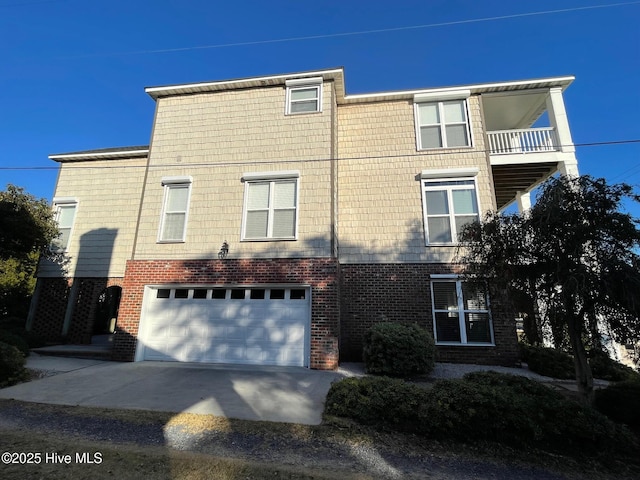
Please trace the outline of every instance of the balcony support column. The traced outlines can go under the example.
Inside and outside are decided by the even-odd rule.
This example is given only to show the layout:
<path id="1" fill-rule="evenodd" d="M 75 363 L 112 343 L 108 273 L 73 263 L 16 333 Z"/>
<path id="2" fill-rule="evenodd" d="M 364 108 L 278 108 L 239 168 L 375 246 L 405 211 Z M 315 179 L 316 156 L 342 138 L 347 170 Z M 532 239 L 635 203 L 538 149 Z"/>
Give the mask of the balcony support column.
<path id="1" fill-rule="evenodd" d="M 516 196 L 518 211 L 522 214 L 527 213 L 531 207 L 531 203 L 530 192 L 517 192 Z"/>
<path id="2" fill-rule="evenodd" d="M 576 152 L 572 139 L 565 107 L 562 94 L 562 90 L 559 86 L 549 89 L 549 94 L 546 101 L 548 116 L 551 126 L 555 128 L 560 146 L 560 151 L 568 153 Z"/>

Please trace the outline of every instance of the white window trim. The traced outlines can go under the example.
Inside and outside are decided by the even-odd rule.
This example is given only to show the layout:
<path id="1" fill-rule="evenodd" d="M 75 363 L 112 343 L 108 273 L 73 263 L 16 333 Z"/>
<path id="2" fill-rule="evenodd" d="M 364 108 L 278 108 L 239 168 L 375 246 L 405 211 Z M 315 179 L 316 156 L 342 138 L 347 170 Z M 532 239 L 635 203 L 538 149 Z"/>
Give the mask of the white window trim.
<path id="1" fill-rule="evenodd" d="M 299 179 L 300 175 L 298 171 L 280 171 L 278 172 L 265 172 L 247 173 L 243 174 L 242 180 L 245 184 L 241 229 L 241 242 L 256 242 L 287 241 L 298 240 L 299 199 L 300 183 Z M 255 183 L 268 183 L 273 184 L 281 180 L 285 181 L 295 179 L 296 187 L 295 196 L 294 235 L 291 237 L 271 237 L 269 234 L 273 226 L 273 210 L 270 205 L 267 224 L 267 237 L 246 238 L 246 225 L 249 185 Z M 274 194 L 270 185 L 270 196 Z"/>
<path id="2" fill-rule="evenodd" d="M 298 115 L 318 113 L 322 113 L 322 107 L 323 81 L 322 77 L 312 77 L 314 78 L 296 79 L 288 80 L 285 82 L 286 88 L 285 115 Z M 297 90 L 310 89 L 312 88 L 316 89 L 317 95 L 317 109 L 313 111 L 301 112 L 292 112 L 291 109 L 292 100 L 291 96 L 291 92 Z"/>
<path id="3" fill-rule="evenodd" d="M 71 226 L 69 230 L 69 234 L 67 243 L 63 248 L 59 248 L 52 242 L 49 247 L 49 251 L 56 253 L 65 253 L 69 251 L 69 247 L 72 241 L 73 235 L 75 229 L 77 216 L 79 207 L 79 202 L 77 198 L 73 197 L 54 197 L 52 204 L 55 212 L 54 217 L 57 223 L 60 215 L 60 207 L 73 205 L 75 207 L 74 214 Z"/>
<path id="4" fill-rule="evenodd" d="M 455 221 L 451 220 L 456 218 L 452 210 L 453 206 L 451 191 L 459 189 L 464 190 L 469 189 L 455 186 L 441 187 L 447 190 L 447 200 L 449 204 L 450 211 L 449 216 L 452 238 L 452 242 L 431 242 L 429 238 L 428 223 L 428 211 L 426 197 L 426 192 L 428 189 L 425 185 L 431 178 L 435 181 L 473 181 L 474 186 L 475 196 L 479 220 L 482 210 L 479 197 L 477 176 L 461 176 L 457 177 L 445 176 L 424 176 L 427 169 L 421 176 L 420 186 L 421 190 L 423 214 L 423 221 L 425 236 L 425 246 L 457 246 L 459 243 L 457 237 L 457 232 L 455 226 Z"/>
<path id="5" fill-rule="evenodd" d="M 489 296 L 485 292 L 486 309 L 480 310 L 476 310 L 464 309 L 464 299 L 462 289 L 463 282 L 457 275 L 441 274 L 432 274 L 430 277 L 432 281 L 430 282 L 431 304 L 434 337 L 436 345 L 451 346 L 495 346 L 495 341 Z M 456 284 L 456 292 L 458 304 L 458 319 L 460 331 L 460 342 L 442 341 L 438 341 L 438 336 L 436 320 L 435 296 L 433 286 L 434 281 L 439 282 L 448 282 Z M 490 342 L 468 342 L 464 312 L 487 313 L 489 326 Z"/>
<path id="6" fill-rule="evenodd" d="M 471 124 L 471 118 L 469 112 L 469 108 L 468 95 L 462 95 L 458 92 L 454 92 L 451 96 L 440 95 L 418 94 L 414 96 L 414 119 L 416 138 L 416 147 L 418 151 L 446 149 L 467 149 L 472 148 L 474 144 L 473 131 Z M 439 123 L 441 131 L 441 138 L 443 145 L 442 147 L 423 147 L 420 129 L 422 125 L 420 119 L 419 106 L 426 103 L 431 104 L 436 104 L 438 107 L 440 121 L 444 118 L 443 111 L 443 102 L 451 101 L 458 100 L 464 102 L 464 109 L 466 120 L 466 126 L 469 145 L 461 146 L 448 146 L 445 126 L 450 123 Z M 459 124 L 459 122 L 454 122 L 454 123 Z"/>
<path id="7" fill-rule="evenodd" d="M 186 240 L 186 234 L 189 216 L 192 185 L 192 177 L 188 176 L 189 177 L 163 177 L 161 183 L 163 187 L 163 196 L 159 228 L 157 236 L 157 243 L 167 244 L 172 243 L 184 243 Z M 169 191 L 177 186 L 186 186 L 188 190 L 183 231 L 181 239 L 163 239 L 162 235 L 164 227 Z"/>

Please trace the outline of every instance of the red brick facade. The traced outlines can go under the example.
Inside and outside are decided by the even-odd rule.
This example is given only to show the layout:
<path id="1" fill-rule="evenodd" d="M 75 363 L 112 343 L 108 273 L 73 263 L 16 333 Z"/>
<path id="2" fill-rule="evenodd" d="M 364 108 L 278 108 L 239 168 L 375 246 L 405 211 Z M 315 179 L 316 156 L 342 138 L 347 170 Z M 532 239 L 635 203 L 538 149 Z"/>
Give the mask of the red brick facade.
<path id="1" fill-rule="evenodd" d="M 433 333 L 433 326 L 430 287 L 430 274 L 455 274 L 455 266 L 443 264 L 341 264 L 340 280 L 341 288 L 341 338 L 340 357 L 341 361 L 361 361 L 364 332 L 376 322 L 389 321 L 418 323 Z M 499 298 L 491 296 L 491 316 L 493 324 L 495 346 L 437 346 L 438 361 L 460 363 L 514 365 L 518 359 L 514 316 Z"/>
<path id="2" fill-rule="evenodd" d="M 284 259 L 164 260 L 147 261 L 137 260 L 128 260 L 114 344 L 114 360 L 132 361 L 134 358 L 145 285 L 190 284 L 222 285 L 275 284 L 309 284 L 312 290 L 311 319 L 311 352 L 310 367 L 316 369 L 335 369 L 338 364 L 339 312 L 338 265 L 336 259 L 324 258 L 314 259 Z"/>
<path id="3" fill-rule="evenodd" d="M 123 278 L 76 278 L 72 279 L 56 278 L 39 278 L 38 282 L 40 291 L 33 322 L 32 330 L 49 343 L 91 344 L 98 298 L 105 288 L 113 286 L 122 286 Z M 67 309 L 70 304 L 73 308 L 72 315 L 67 335 L 63 337 L 63 327 Z M 76 297 L 69 303 L 69 295 Z"/>

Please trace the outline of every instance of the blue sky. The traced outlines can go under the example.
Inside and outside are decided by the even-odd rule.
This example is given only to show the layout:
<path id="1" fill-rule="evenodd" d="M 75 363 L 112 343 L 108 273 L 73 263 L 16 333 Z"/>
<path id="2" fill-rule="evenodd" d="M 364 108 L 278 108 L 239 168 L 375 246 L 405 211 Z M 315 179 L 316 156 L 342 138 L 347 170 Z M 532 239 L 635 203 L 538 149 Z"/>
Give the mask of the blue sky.
<path id="1" fill-rule="evenodd" d="M 424 0 L 368 1 L 326 0 L 322 2 L 276 1 L 215 2 L 210 0 L 0 0 L 0 189 L 12 182 L 38 197 L 52 198 L 58 165 L 47 158 L 49 154 L 119 146 L 145 145 L 149 142 L 155 104 L 143 87 L 284 73 L 344 66 L 348 94 L 571 75 L 577 78 L 564 95 L 575 144 L 638 140 L 640 136 L 640 1 L 622 2 L 599 0 L 539 0 L 535 2 L 508 2 L 504 0 Z M 580 172 L 640 186 L 640 142 L 615 145 L 577 147 Z M 631 211 L 640 217 L 640 208 Z"/>

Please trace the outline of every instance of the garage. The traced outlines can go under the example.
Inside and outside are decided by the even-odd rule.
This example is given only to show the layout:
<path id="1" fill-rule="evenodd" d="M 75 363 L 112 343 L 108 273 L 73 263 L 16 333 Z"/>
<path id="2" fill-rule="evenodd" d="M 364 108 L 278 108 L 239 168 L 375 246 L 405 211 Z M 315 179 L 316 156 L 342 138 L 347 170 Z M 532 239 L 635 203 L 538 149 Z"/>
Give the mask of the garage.
<path id="1" fill-rule="evenodd" d="M 235 286 L 231 287 L 217 286 L 147 286 L 145 290 L 136 359 L 141 360 L 295 366 L 309 366 L 310 324 L 310 289 L 306 286 Z"/>

